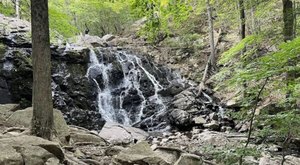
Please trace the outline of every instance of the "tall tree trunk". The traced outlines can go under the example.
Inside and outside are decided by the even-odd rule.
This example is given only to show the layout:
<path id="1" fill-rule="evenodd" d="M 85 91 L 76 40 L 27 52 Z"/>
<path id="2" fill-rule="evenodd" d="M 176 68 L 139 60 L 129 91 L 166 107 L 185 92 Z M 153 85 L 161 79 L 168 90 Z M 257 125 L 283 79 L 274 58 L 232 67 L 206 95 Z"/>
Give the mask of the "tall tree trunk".
<path id="1" fill-rule="evenodd" d="M 204 88 L 205 87 L 205 83 L 208 77 L 209 73 L 212 69 L 216 67 L 215 54 L 214 34 L 214 30 L 212 14 L 212 9 L 210 4 L 210 0 L 206 0 L 207 13 L 208 17 L 209 31 L 209 35 L 210 51 L 210 55 L 207 62 L 203 75 L 202 80 L 199 86 L 199 89 L 198 94 L 200 94 Z"/>
<path id="2" fill-rule="evenodd" d="M 245 18 L 246 20 L 245 15 L 245 11 L 244 0 L 240 0 L 237 2 L 239 2 L 240 18 L 240 36 L 241 40 L 245 38 L 246 36 L 246 25 L 245 20 L 246 22 Z"/>
<path id="3" fill-rule="evenodd" d="M 294 39 L 294 15 L 294 11 L 293 4 L 292 0 L 282 0 L 283 4 L 283 18 L 284 24 L 283 31 L 284 41 L 286 42 Z M 296 78 L 296 72 L 294 71 L 287 71 L 286 76 L 286 81 L 288 90 L 287 91 L 286 95 L 287 101 L 287 105 L 285 106 L 289 109 L 295 108 L 294 105 L 294 101 L 291 100 L 292 91 L 293 90 L 289 89 L 290 85 Z M 288 61 L 287 65 L 291 67 L 295 66 L 297 64 L 298 60 L 297 58 L 293 59 L 288 59 Z"/>
<path id="4" fill-rule="evenodd" d="M 209 57 L 210 64 L 213 68 L 214 67 L 216 66 L 215 55 L 215 49 L 214 45 L 215 47 L 214 40 L 214 28 L 213 24 L 212 9 L 210 4 L 210 0 L 206 0 L 207 10 L 208 19 L 209 27 L 209 35 L 210 49 L 211 53 L 210 51 L 210 59 Z"/>
<path id="5" fill-rule="evenodd" d="M 284 25 L 283 29 L 284 41 L 288 41 L 293 39 L 294 27 L 294 21 L 293 6 L 293 2 L 290 0 L 282 0 L 283 4 L 283 17 Z"/>
<path id="6" fill-rule="evenodd" d="M 20 19 L 20 0 L 15 0 L 15 6 L 16 18 Z"/>
<path id="7" fill-rule="evenodd" d="M 31 0 L 31 10 L 32 44 L 33 70 L 33 108 L 32 127 L 31 132 L 35 135 L 47 139 L 51 139 L 53 126 L 53 108 L 51 88 L 51 59 L 50 48 L 49 29 L 48 6 L 48 0 Z"/>
<path id="8" fill-rule="evenodd" d="M 254 4 L 253 0 L 250 1 L 251 5 L 251 25 L 252 23 L 251 28 L 252 34 L 257 34 L 256 25 L 257 27 L 256 23 L 255 12 L 255 2 Z"/>

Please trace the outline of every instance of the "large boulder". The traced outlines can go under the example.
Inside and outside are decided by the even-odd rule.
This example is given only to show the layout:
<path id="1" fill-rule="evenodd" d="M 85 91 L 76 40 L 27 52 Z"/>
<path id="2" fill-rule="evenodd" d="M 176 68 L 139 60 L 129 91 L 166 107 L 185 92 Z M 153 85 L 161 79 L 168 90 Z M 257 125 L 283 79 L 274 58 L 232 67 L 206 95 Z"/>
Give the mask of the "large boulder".
<path id="1" fill-rule="evenodd" d="M 177 109 L 175 109 L 171 111 L 169 115 L 169 119 L 171 124 L 179 128 L 184 129 L 189 127 L 192 123 L 192 116 L 187 112 L 183 110 Z"/>
<path id="2" fill-rule="evenodd" d="M 154 152 L 158 155 L 168 163 L 170 164 L 174 164 L 178 159 L 180 156 L 182 152 L 180 149 L 168 147 L 158 147 L 154 149 Z"/>
<path id="3" fill-rule="evenodd" d="M 194 104 L 195 98 L 196 95 L 191 91 L 189 90 L 185 90 L 175 96 L 171 106 L 174 108 L 178 109 L 185 110 L 191 109 Z"/>
<path id="4" fill-rule="evenodd" d="M 120 125 L 121 124 L 111 123 L 107 122 L 102 129 L 99 134 L 99 136 L 103 138 L 109 142 L 115 144 L 128 144 L 137 141 L 141 141 L 146 139 L 149 135 L 148 133 L 140 129 L 128 126 Z"/>
<path id="5" fill-rule="evenodd" d="M 124 165 L 122 164 L 131 165 L 137 164 L 146 165 L 171 165 L 165 161 L 154 152 L 152 150 L 147 142 L 141 142 L 137 144 L 136 144 L 129 148 L 120 152 L 118 155 L 113 158 L 113 160 L 114 164 L 119 165 Z"/>
<path id="6" fill-rule="evenodd" d="M 33 114 L 33 110 L 31 107 L 23 110 L 21 110 L 16 111 L 5 121 L 4 125 L 8 126 L 17 127 L 23 127 L 30 128 L 31 124 L 32 114 Z M 54 129 L 56 133 L 56 135 L 62 143 L 67 144 L 69 140 L 70 136 L 69 128 L 65 121 L 63 116 L 61 112 L 58 110 L 54 109 Z"/>
<path id="7" fill-rule="evenodd" d="M 0 139 L 0 164 L 15 165 L 28 164 L 32 165 L 36 165 L 45 164 L 48 160 L 48 163 L 52 161 L 57 160 L 61 162 L 63 162 L 64 158 L 64 154 L 58 143 L 52 142 L 38 137 L 32 136 L 22 135 L 24 136 L 21 136 L 5 138 Z"/>
<path id="8" fill-rule="evenodd" d="M 71 136 L 72 143 L 76 144 L 81 143 L 91 143 L 93 144 L 102 146 L 109 145 L 109 144 L 105 139 L 94 133 L 90 131 L 79 127 L 71 126 L 70 127 L 70 138 Z"/>

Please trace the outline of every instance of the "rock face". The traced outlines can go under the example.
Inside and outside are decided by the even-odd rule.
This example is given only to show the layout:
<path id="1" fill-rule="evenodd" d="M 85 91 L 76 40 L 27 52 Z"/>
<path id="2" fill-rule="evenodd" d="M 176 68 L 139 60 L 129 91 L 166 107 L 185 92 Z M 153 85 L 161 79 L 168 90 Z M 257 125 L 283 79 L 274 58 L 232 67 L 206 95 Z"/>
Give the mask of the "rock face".
<path id="1" fill-rule="evenodd" d="M 62 45 L 51 45 L 52 71 L 52 91 L 54 106 L 57 109 L 61 110 L 68 124 L 80 126 L 88 129 L 101 130 L 106 121 L 111 122 L 115 122 L 140 128 L 147 131 L 162 130 L 167 130 L 171 127 L 175 127 L 181 129 L 190 129 L 194 126 L 202 126 L 202 124 L 196 123 L 194 118 L 201 116 L 209 123 L 216 123 L 214 118 L 213 120 L 206 116 L 213 112 L 218 113 L 217 118 L 221 117 L 222 109 L 205 92 L 199 97 L 195 95 L 196 88 L 191 86 L 189 82 L 183 79 L 173 70 L 168 68 L 163 65 L 155 64 L 148 55 L 144 55 L 117 47 L 107 47 L 109 43 L 116 39 L 116 36 L 108 35 L 102 38 L 87 35 L 79 37 L 78 42 Z M 29 24 L 19 20 L 0 16 L 4 23 L 0 25 L 0 93 L 3 97 L 0 98 L 0 103 L 18 103 L 22 109 L 31 106 L 32 75 L 31 45 L 28 36 L 30 28 Z M 217 124 L 212 124 L 208 128 L 219 129 L 224 125 L 223 121 L 217 121 Z"/>
<path id="2" fill-rule="evenodd" d="M 169 108 L 169 120 L 171 124 L 179 129 L 184 130 L 190 130 L 194 127 L 202 128 L 206 128 L 212 130 L 219 131 L 223 127 L 233 128 L 235 124 L 232 119 L 228 118 L 225 114 L 225 110 L 218 103 L 217 99 L 202 91 L 201 94 L 197 94 L 198 90 L 196 87 L 192 86 L 186 89 L 174 96 L 174 97 Z"/>
<path id="3" fill-rule="evenodd" d="M 91 36 L 80 37 L 77 43 L 60 46 L 51 46 L 52 68 L 52 86 L 54 107 L 62 111 L 68 124 L 78 125 L 89 129 L 100 130 L 104 124 L 104 120 L 118 122 L 129 125 L 135 124 L 136 127 L 141 127 L 145 129 L 156 126 L 165 127 L 169 121 L 162 121 L 163 116 L 155 118 L 150 116 L 158 116 L 158 112 L 166 110 L 158 93 L 164 89 L 164 97 L 166 98 L 180 92 L 184 89 L 183 84 L 174 82 L 175 77 L 168 68 L 154 64 L 147 57 L 138 57 L 134 55 L 127 55 L 125 51 L 119 51 L 103 47 L 107 46 L 106 42 L 113 40 L 116 36 L 108 35 L 103 38 Z M 22 109 L 31 106 L 32 76 L 31 46 L 29 37 L 30 25 L 19 20 L 5 17 L 1 15 L 0 20 L 4 23 L 0 25 L 0 53 L 0 93 L 4 96 L 0 98 L 0 103 L 19 103 Z M 105 113 L 100 114 L 102 109 L 107 109 L 101 105 L 99 90 L 109 89 L 111 99 L 106 102 L 113 108 L 108 113 L 114 110 L 128 113 L 127 118 L 129 122 L 126 124 L 122 117 L 115 117 L 115 119 L 107 118 Z M 88 70 L 94 59 L 90 59 L 91 49 L 86 47 L 98 47 L 96 50 L 96 59 L 102 62 L 109 69 L 106 78 L 104 68 L 92 69 Z M 131 78 L 137 78 L 133 81 Z M 133 83 L 132 87 L 129 83 Z"/>
<path id="4" fill-rule="evenodd" d="M 70 49 L 66 49 L 62 47 L 52 46 L 51 48 L 52 62 L 52 83 L 54 107 L 61 110 L 63 112 L 68 123 L 88 127 L 86 128 L 100 129 L 104 123 L 96 108 L 95 101 L 97 96 L 93 92 L 93 88 L 91 84 L 85 76 L 88 65 L 89 58 L 88 57 L 89 49 L 85 48 Z M 30 28 L 30 23 L 19 20 L 5 17 L 0 14 L 0 20 L 1 22 L 0 29 L 0 92 L 1 96 L 0 103 L 19 103 L 22 109 L 31 106 L 32 76 L 31 45 L 29 36 Z"/>

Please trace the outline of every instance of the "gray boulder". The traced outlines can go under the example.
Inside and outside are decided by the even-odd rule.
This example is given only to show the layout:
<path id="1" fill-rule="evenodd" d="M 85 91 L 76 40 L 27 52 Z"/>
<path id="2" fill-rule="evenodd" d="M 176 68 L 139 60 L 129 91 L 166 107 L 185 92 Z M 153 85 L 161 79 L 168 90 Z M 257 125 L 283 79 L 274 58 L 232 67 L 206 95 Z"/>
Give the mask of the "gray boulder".
<path id="1" fill-rule="evenodd" d="M 113 144 L 128 144 L 134 142 L 135 140 L 137 141 L 141 141 L 146 139 L 149 135 L 148 133 L 140 129 L 132 127 L 120 125 L 121 124 L 109 123 L 107 122 L 102 129 L 99 134 L 99 136 L 103 138 L 109 142 Z"/>
<path id="2" fill-rule="evenodd" d="M 14 127 L 21 127 L 30 128 L 33 111 L 32 107 L 22 110 L 19 110 L 13 113 L 12 114 L 5 122 L 4 125 Z M 55 110 L 54 108 L 54 129 L 56 133 L 56 135 L 62 143 L 67 144 L 70 137 L 70 134 L 68 125 L 66 123 L 62 114 L 59 110 Z"/>
<path id="3" fill-rule="evenodd" d="M 10 165 L 23 165 L 21 164 L 39 165 L 48 162 L 48 164 L 54 161 L 55 160 L 59 160 L 61 163 L 64 159 L 64 154 L 58 143 L 52 142 L 38 137 L 32 136 L 23 135 L 23 136 L 12 137 L 8 138 L 4 138 L 0 139 L 0 164 Z"/>
<path id="4" fill-rule="evenodd" d="M 109 144 L 106 140 L 95 133 L 92 132 L 83 128 L 72 126 L 70 126 L 70 134 L 72 142 L 72 143 L 76 144 L 77 143 L 92 143 L 96 145 L 100 145 L 102 146 L 109 145 Z"/>
<path id="5" fill-rule="evenodd" d="M 177 109 L 175 109 L 171 111 L 169 115 L 169 119 L 171 124 L 174 125 L 179 128 L 184 128 L 190 126 L 192 123 L 192 116 L 187 112 L 183 110 Z"/>
<path id="6" fill-rule="evenodd" d="M 161 158 L 154 152 L 152 150 L 147 142 L 141 142 L 137 144 L 136 144 L 129 148 L 120 152 L 118 155 L 113 158 L 113 163 L 117 165 L 124 165 L 122 164 L 131 165 L 137 164 L 146 165 L 171 165 L 165 161 Z"/>
<path id="7" fill-rule="evenodd" d="M 190 90 L 185 90 L 175 96 L 171 106 L 175 108 L 183 110 L 187 110 L 191 108 L 194 104 L 195 96 Z"/>

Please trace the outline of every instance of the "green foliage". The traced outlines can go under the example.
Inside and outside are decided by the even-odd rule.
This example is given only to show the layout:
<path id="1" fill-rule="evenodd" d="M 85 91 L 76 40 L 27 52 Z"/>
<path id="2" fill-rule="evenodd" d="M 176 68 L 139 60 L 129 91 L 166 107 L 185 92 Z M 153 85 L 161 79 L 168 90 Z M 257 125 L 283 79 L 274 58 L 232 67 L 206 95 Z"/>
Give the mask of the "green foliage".
<path id="1" fill-rule="evenodd" d="M 160 39 L 161 35 L 168 35 L 175 29 L 180 27 L 189 17 L 192 10 L 192 7 L 189 0 L 161 0 L 163 1 L 155 0 L 131 0 L 131 7 L 133 15 L 137 18 L 146 17 L 147 21 L 145 25 L 140 34 L 146 36 L 149 41 L 155 42 Z"/>
<path id="2" fill-rule="evenodd" d="M 57 8 L 53 5 L 50 5 L 49 9 L 49 13 L 50 17 L 49 19 L 51 32 L 51 38 L 57 38 L 61 37 L 58 35 L 62 35 L 65 37 L 71 37 L 78 33 L 78 29 L 69 22 L 70 18 L 67 14 L 63 13 Z"/>
<path id="3" fill-rule="evenodd" d="M 120 34 L 126 26 L 129 26 L 132 22 L 132 18 L 130 13 L 128 9 L 129 7 L 129 1 L 120 0 L 114 1 L 105 0 L 101 1 L 97 0 L 77 0 L 73 1 L 65 0 L 50 0 L 49 5 L 50 25 L 51 29 L 55 31 L 53 34 L 57 34 L 57 32 L 65 37 L 71 37 L 79 34 L 84 33 L 87 28 L 91 31 L 89 34 L 94 35 L 102 36 L 109 33 L 116 34 Z"/>
<path id="4" fill-rule="evenodd" d="M 254 60 L 250 63 L 240 72 L 233 76 L 232 81 L 242 84 L 246 81 L 258 81 L 267 77 L 274 77 L 279 76 L 288 72 L 291 73 L 296 73 L 300 71 L 300 68 L 298 62 L 298 55 L 300 52 L 300 37 L 288 43 L 284 43 L 279 46 L 280 49 L 276 52 L 263 56 Z M 274 86 L 273 90 L 281 89 L 286 87 L 286 90 L 298 91 L 294 88 L 299 86 L 299 83 L 293 80 L 290 80 L 289 86 Z M 288 62 L 292 60 L 295 65 L 290 65 Z M 278 87 L 277 89 L 274 87 Z M 281 79 L 278 80 L 281 81 Z"/>
<path id="5" fill-rule="evenodd" d="M 246 48 L 255 44 L 257 44 L 261 42 L 262 41 L 262 37 L 258 35 L 249 35 L 240 42 L 231 48 L 227 51 L 223 53 L 219 61 L 219 64 L 225 64 L 232 60 L 234 58 L 239 54 Z M 253 54 L 249 51 L 246 51 L 249 52 L 243 55 Z"/>
<path id="6" fill-rule="evenodd" d="M 13 5 L 11 3 L 5 2 L 0 2 L 0 13 L 7 16 L 13 16 L 15 12 L 14 9 Z"/>
<path id="7" fill-rule="evenodd" d="M 300 128 L 298 127 L 300 124 L 300 117 L 299 110 L 289 110 L 281 112 L 280 112 L 274 115 L 270 115 L 266 114 L 258 116 L 258 121 L 257 125 L 261 125 L 262 129 L 255 132 L 256 136 L 261 138 L 265 140 L 269 138 L 274 139 L 285 149 L 283 150 L 290 150 L 289 146 L 292 139 L 298 138 L 300 135 Z"/>
<path id="8" fill-rule="evenodd" d="M 216 149 L 212 147 L 206 147 L 204 152 L 207 156 L 208 154 L 210 155 L 214 158 L 215 158 L 218 164 L 227 165 L 231 165 L 235 164 L 240 161 L 239 160 L 241 156 L 245 157 L 246 156 L 260 157 L 260 153 L 259 149 L 252 147 L 254 148 L 246 148 L 242 146 L 226 146 L 225 148 L 219 149 L 221 148 Z"/>

